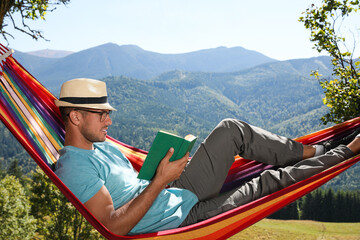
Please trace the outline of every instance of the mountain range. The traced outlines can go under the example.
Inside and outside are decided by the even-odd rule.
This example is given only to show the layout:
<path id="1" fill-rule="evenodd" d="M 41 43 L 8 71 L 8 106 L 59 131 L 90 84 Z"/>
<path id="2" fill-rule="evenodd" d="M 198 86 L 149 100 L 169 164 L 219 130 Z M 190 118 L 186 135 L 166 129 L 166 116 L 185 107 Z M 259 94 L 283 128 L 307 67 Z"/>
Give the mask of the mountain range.
<path id="1" fill-rule="evenodd" d="M 126 76 L 144 80 L 148 80 L 168 71 L 179 70 L 197 72 L 229 72 L 238 71 L 261 64 L 277 61 L 258 52 L 247 50 L 241 47 L 235 47 L 231 48 L 221 47 L 180 54 L 162 54 L 144 50 L 137 46 L 133 45 L 125 45 L 121 46 L 109 43 L 68 55 L 64 57 L 56 58 L 41 57 L 26 53 L 15 51 L 14 57 L 24 64 L 24 67 L 28 70 L 49 88 L 55 87 L 67 80 L 80 77 L 97 78 L 112 76 Z"/>
<path id="2" fill-rule="evenodd" d="M 66 80 L 78 77 L 85 77 L 101 79 L 112 82 L 121 80 L 118 86 L 111 86 L 111 98 L 123 113 L 121 117 L 130 119 L 137 115 L 141 116 L 149 122 L 153 122 L 156 128 L 156 122 L 164 122 L 157 118 L 163 107 L 169 109 L 175 115 L 190 116 L 209 130 L 224 117 L 233 117 L 243 119 L 261 127 L 292 137 L 302 135 L 319 128 L 319 118 L 325 111 L 322 101 L 323 92 L 317 81 L 311 79 L 309 75 L 312 70 L 316 69 L 325 76 L 329 76 L 331 72 L 331 63 L 329 57 L 321 57 L 283 61 L 277 61 L 257 52 L 247 50 L 241 47 L 228 48 L 222 47 L 181 54 L 163 54 L 146 51 L 135 45 L 118 45 L 109 43 L 75 53 L 68 53 L 63 57 L 54 58 L 36 56 L 39 52 L 26 53 L 15 52 L 14 56 L 29 72 L 57 96 L 61 85 Z M 171 131 L 172 118 L 166 117 L 167 124 Z M 39 53 L 47 55 L 49 51 L 56 56 L 56 51 L 46 50 Z M 298 122 L 298 127 L 291 127 L 291 122 Z M 150 115 L 155 119 L 148 117 L 144 112 Z M 67 53 L 61 50 L 60 54 Z"/>
<path id="3" fill-rule="evenodd" d="M 109 135 L 133 146 L 148 150 L 157 131 L 161 129 L 183 135 L 190 133 L 199 136 L 198 144 L 222 118 L 237 118 L 279 134 L 291 137 L 297 137 L 324 128 L 319 119 L 326 113 L 327 109 L 322 103 L 323 91 L 318 82 L 310 77 L 311 70 L 318 70 L 324 76 L 331 76 L 331 62 L 329 57 L 322 57 L 277 61 L 254 51 L 250 51 L 240 47 L 228 48 L 222 47 L 181 54 L 163 54 L 147 51 L 133 45 L 120 46 L 110 43 L 57 58 L 41 57 L 26 53 L 15 52 L 14 56 L 27 70 L 57 96 L 61 83 L 71 78 L 86 77 L 100 79 L 107 82 L 110 102 L 117 110 L 113 115 L 113 124 L 109 129 Z M 0 137 L 0 156 L 10 157 L 17 153 L 14 142 L 7 137 Z M 343 179 L 344 184 L 351 182 L 353 187 L 360 186 L 360 181 L 354 182 L 350 179 Z M 0 132 L 7 136 L 6 130 L 0 127 Z M 360 172 L 359 166 L 356 171 Z"/>
<path id="4" fill-rule="evenodd" d="M 158 104 L 166 103 L 167 107 L 174 103 L 171 107 L 178 111 L 185 103 L 189 103 L 187 112 L 194 116 L 205 117 L 213 124 L 227 116 L 243 118 L 255 124 L 265 128 L 270 128 L 290 119 L 323 107 L 321 99 L 323 94 L 318 82 L 309 78 L 310 71 L 316 69 L 325 76 L 331 75 L 331 65 L 329 57 L 321 57 L 283 61 L 272 59 L 258 52 L 247 50 L 241 47 L 226 48 L 221 47 L 180 54 L 163 54 L 146 51 L 135 45 L 118 45 L 109 43 L 57 58 L 47 58 L 32 55 L 37 53 L 27 53 L 15 52 L 15 57 L 33 75 L 56 95 L 62 83 L 70 78 L 85 77 L 101 79 L 105 77 L 110 79 L 119 76 L 131 79 L 135 87 L 127 86 L 135 91 L 144 85 L 142 92 L 137 93 L 142 99 L 143 106 L 151 99 Z M 291 131 L 289 135 L 294 136 L 302 132 Z M 121 91 L 123 95 L 128 95 L 129 89 Z M 114 99 L 121 98 L 121 94 L 115 93 Z M 170 96 L 166 100 L 157 96 Z M 150 92 L 159 95 L 152 98 Z M 210 111 L 204 112 L 205 105 Z M 208 103 L 216 103 L 217 108 Z M 202 105 L 198 110 L 194 105 Z M 41 55 L 48 51 L 40 51 Z M 153 91 L 145 91 L 146 88 Z"/>

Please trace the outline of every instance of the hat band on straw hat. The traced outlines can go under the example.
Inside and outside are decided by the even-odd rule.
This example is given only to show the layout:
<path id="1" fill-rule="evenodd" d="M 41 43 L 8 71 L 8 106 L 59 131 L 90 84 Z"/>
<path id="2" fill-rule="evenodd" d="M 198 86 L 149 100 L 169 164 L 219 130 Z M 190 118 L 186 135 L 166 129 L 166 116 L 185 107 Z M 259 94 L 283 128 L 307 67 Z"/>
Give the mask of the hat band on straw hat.
<path id="1" fill-rule="evenodd" d="M 100 104 L 107 103 L 107 96 L 102 96 L 104 97 L 63 97 L 58 100 L 74 104 Z"/>

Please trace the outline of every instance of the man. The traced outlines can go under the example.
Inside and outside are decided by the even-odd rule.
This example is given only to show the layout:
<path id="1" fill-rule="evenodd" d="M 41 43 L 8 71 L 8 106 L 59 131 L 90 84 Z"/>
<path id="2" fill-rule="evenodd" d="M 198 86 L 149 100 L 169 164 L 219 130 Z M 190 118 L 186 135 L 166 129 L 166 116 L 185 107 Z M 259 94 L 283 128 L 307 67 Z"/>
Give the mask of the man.
<path id="1" fill-rule="evenodd" d="M 173 151 L 172 147 L 162 160 L 152 181 L 140 180 L 126 157 L 115 147 L 105 141 L 108 128 L 112 123 L 109 113 L 115 109 L 108 104 L 105 82 L 88 79 L 74 79 L 63 84 L 57 104 L 60 108 L 65 125 L 65 147 L 60 151 L 61 156 L 56 166 L 55 172 L 74 194 L 80 199 L 93 215 L 111 231 L 120 235 L 145 233 L 185 226 L 203 220 L 261 197 L 309 177 L 352 156 L 360 151 L 360 136 L 350 138 L 347 146 L 342 145 L 326 153 L 323 145 L 310 146 L 279 136 L 237 120 L 231 119 L 222 120 L 199 147 L 188 164 L 189 153 L 177 161 L 169 162 Z M 266 171 L 256 178 L 228 192 L 218 195 L 235 155 L 283 167 L 276 170 Z M 170 188 L 164 188 L 170 183 Z"/>

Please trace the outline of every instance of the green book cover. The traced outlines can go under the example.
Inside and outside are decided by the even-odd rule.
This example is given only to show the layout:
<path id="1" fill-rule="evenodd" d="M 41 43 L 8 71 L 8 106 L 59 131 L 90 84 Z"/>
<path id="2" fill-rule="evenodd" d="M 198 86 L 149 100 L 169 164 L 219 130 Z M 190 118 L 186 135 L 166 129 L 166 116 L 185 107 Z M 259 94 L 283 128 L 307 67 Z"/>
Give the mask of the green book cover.
<path id="1" fill-rule="evenodd" d="M 190 152 L 197 138 L 192 135 L 188 135 L 184 138 L 164 131 L 159 131 L 156 136 L 147 156 L 141 169 L 137 177 L 141 179 L 151 180 L 155 174 L 157 167 L 162 159 L 163 159 L 170 148 L 172 147 L 174 148 L 174 152 L 170 160 L 171 161 L 177 160 L 181 158 L 188 152 Z"/>

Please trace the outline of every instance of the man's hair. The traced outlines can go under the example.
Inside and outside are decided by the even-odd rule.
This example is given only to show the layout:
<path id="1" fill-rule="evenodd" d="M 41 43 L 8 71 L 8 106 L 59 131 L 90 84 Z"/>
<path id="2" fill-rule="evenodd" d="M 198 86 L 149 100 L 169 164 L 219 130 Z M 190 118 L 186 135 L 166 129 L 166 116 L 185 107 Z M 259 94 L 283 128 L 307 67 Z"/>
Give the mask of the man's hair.
<path id="1" fill-rule="evenodd" d="M 59 107 L 60 113 L 62 118 L 65 124 L 67 122 L 69 118 L 68 117 L 71 111 L 78 109 L 81 110 L 81 108 L 77 107 Z M 83 115 L 85 115 L 88 113 L 86 112 L 79 112 Z"/>
<path id="2" fill-rule="evenodd" d="M 62 118 L 64 122 L 64 123 L 68 121 L 68 117 L 69 113 L 75 109 L 74 107 L 60 107 L 59 110 L 60 108 L 60 113 Z"/>

